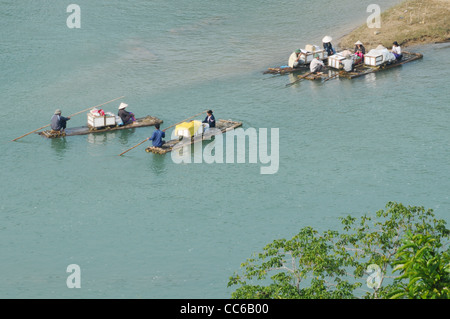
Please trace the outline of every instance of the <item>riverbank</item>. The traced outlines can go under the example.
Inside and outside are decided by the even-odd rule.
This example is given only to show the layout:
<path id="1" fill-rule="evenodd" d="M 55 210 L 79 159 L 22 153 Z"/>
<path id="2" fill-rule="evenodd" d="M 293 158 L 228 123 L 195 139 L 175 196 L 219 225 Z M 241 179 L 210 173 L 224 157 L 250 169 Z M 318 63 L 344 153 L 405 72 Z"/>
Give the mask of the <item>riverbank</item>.
<path id="1" fill-rule="evenodd" d="M 366 49 L 371 49 L 381 44 L 388 48 L 392 46 L 393 41 L 397 41 L 402 47 L 440 42 L 450 42 L 450 36 L 449 18 L 450 12 L 450 0 L 407 0 L 381 13 L 381 28 L 370 28 L 365 24 L 359 27 L 343 37 L 339 40 L 338 45 L 341 49 L 348 48 L 352 49 L 355 42 L 359 40 L 363 42 Z"/>

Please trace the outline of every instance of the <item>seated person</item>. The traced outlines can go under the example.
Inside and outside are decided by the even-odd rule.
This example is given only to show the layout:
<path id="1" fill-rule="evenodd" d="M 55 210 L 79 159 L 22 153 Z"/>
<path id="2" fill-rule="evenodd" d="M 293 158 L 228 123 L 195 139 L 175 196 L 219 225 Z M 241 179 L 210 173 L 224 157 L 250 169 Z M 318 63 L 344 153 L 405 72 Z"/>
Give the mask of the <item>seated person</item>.
<path id="1" fill-rule="evenodd" d="M 356 52 L 354 53 L 361 52 L 364 56 L 365 52 L 365 47 L 364 47 L 362 42 L 361 41 L 357 41 L 355 44 L 354 52 Z"/>
<path id="2" fill-rule="evenodd" d="M 365 52 L 365 48 L 360 40 L 355 43 L 355 47 L 354 49 L 355 55 L 356 55 L 361 59 L 355 64 L 357 64 L 363 61 L 364 59 Z"/>
<path id="3" fill-rule="evenodd" d="M 401 48 L 396 40 L 394 43 L 393 41 L 393 46 L 391 51 L 394 55 L 397 61 L 401 60 L 402 58 L 402 52 Z"/>
<path id="4" fill-rule="evenodd" d="M 123 125 L 131 124 L 132 123 L 136 121 L 134 114 L 125 110 L 128 105 L 129 104 L 121 103 L 119 106 L 118 116 L 122 119 Z"/>
<path id="5" fill-rule="evenodd" d="M 326 36 L 322 39 L 323 45 L 324 50 L 326 50 L 328 54 L 328 56 L 334 55 L 336 52 L 336 51 L 333 47 L 331 43 L 332 39 L 330 36 Z"/>
<path id="6" fill-rule="evenodd" d="M 65 117 L 61 116 L 61 110 L 59 109 L 57 109 L 51 119 L 51 128 L 53 131 L 57 131 L 64 132 L 64 131 L 66 128 L 66 122 L 71 119 L 69 118 L 71 117 Z"/>
<path id="7" fill-rule="evenodd" d="M 214 112 L 212 110 L 208 110 L 207 113 L 207 115 L 205 119 L 202 123 L 207 123 L 209 126 L 209 128 L 215 127 L 215 119 L 212 113 Z"/>
<path id="8" fill-rule="evenodd" d="M 292 68 L 298 68 L 305 62 L 301 59 L 302 51 L 301 49 L 297 49 L 290 55 L 288 63 L 288 66 Z"/>
<path id="9" fill-rule="evenodd" d="M 323 62 L 319 58 L 319 54 L 315 54 L 313 59 L 310 64 L 310 71 L 314 73 L 322 72 L 324 70 L 325 66 Z"/>
<path id="10" fill-rule="evenodd" d="M 155 124 L 155 130 L 152 135 L 152 136 L 148 138 L 148 140 L 152 140 L 152 145 L 155 147 L 161 147 L 165 142 L 162 138 L 166 137 L 165 136 L 165 130 L 160 131 L 160 124 Z"/>
<path id="11" fill-rule="evenodd" d="M 347 58 L 341 61 L 340 63 L 343 67 L 344 71 L 349 72 L 351 72 L 353 69 L 354 62 L 352 58 L 350 57 L 351 58 Z"/>

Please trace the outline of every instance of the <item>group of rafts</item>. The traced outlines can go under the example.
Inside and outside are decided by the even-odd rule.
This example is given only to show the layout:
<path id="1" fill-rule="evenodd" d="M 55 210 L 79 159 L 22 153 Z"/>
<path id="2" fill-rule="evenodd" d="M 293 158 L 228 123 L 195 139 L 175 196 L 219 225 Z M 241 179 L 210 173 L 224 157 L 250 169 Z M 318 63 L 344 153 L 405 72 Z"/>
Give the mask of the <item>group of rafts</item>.
<path id="1" fill-rule="evenodd" d="M 381 45 L 367 52 L 366 51 L 362 42 L 357 41 L 353 50 L 347 49 L 336 52 L 331 43 L 332 39 L 329 35 L 322 38 L 323 48 L 316 45 L 306 45 L 304 49 L 298 49 L 291 54 L 287 65 L 269 69 L 263 73 L 276 74 L 291 74 L 301 72 L 304 74 L 298 76 L 295 82 L 297 82 L 301 79 L 326 81 L 330 79 L 341 77 L 350 79 L 394 67 L 422 58 L 423 54 L 410 52 L 402 51 L 397 42 L 393 42 L 393 46 L 391 50 Z"/>
<path id="2" fill-rule="evenodd" d="M 150 116 L 135 118 L 134 114 L 126 110 L 128 104 L 120 102 L 118 114 L 107 112 L 100 108 L 95 107 L 64 117 L 60 109 L 56 110 L 51 119 L 51 123 L 39 129 L 33 131 L 13 140 L 14 141 L 35 132 L 43 137 L 52 138 L 60 138 L 68 136 L 102 133 L 120 130 L 151 126 L 156 126 L 153 135 L 119 155 L 122 155 L 149 140 L 153 144 L 145 149 L 148 152 L 163 154 L 170 152 L 178 147 L 185 146 L 205 140 L 210 140 L 217 134 L 226 132 L 242 126 L 242 122 L 221 119 L 215 120 L 212 110 L 204 111 L 161 130 L 159 125 L 164 122 L 156 117 Z M 67 122 L 73 116 L 88 111 L 87 116 L 87 126 L 77 127 L 73 128 L 67 127 Z M 164 139 L 166 130 L 175 127 L 171 140 L 165 141 Z M 203 121 L 190 119 L 200 116 L 205 113 L 208 113 Z M 40 131 L 42 129 L 51 125 L 51 129 Z M 101 106 L 111 102 L 102 103 Z"/>
<path id="3" fill-rule="evenodd" d="M 125 110 L 128 105 L 120 102 L 118 115 L 109 112 L 105 112 L 97 107 L 93 107 L 76 113 L 66 118 L 62 116 L 60 110 L 55 111 L 50 124 L 21 136 L 13 140 L 14 141 L 49 126 L 53 129 L 37 132 L 42 136 L 49 138 L 56 138 L 68 136 L 89 134 L 151 126 L 156 126 L 152 136 L 120 154 L 122 155 L 145 142 L 153 139 L 153 145 L 146 148 L 147 152 L 162 154 L 172 151 L 182 144 L 184 146 L 212 138 L 210 123 L 222 133 L 242 126 L 242 122 L 220 119 L 216 121 L 211 110 L 202 112 L 161 130 L 159 125 L 164 122 L 157 117 L 149 116 L 135 119 L 134 114 Z M 422 54 L 402 51 L 395 41 L 394 46 L 390 52 L 386 47 L 380 46 L 366 53 L 363 44 L 359 41 L 355 43 L 355 47 L 353 51 L 346 49 L 337 53 L 331 44 L 332 37 L 327 36 L 322 39 L 323 49 L 316 45 L 306 45 L 305 49 L 298 49 L 291 54 L 288 65 L 275 68 L 270 68 L 263 73 L 278 74 L 292 74 L 303 71 L 304 75 L 299 75 L 295 83 L 302 79 L 315 80 L 327 80 L 338 77 L 353 78 L 404 64 L 422 58 Z M 71 116 L 79 114 L 89 110 L 87 117 L 87 126 L 72 128 L 66 128 L 66 123 Z M 165 130 L 175 127 L 171 140 L 155 146 L 155 135 L 158 140 L 165 136 Z M 190 120 L 204 113 L 208 113 L 204 121 Z M 121 97 L 99 105 L 102 106 L 123 97 Z"/>

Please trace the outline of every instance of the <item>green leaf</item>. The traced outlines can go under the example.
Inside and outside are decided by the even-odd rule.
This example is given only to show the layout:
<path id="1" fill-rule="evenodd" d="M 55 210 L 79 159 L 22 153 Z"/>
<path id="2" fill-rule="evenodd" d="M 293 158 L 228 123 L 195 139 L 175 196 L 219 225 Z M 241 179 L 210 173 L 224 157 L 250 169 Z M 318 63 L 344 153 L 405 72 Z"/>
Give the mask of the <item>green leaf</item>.
<path id="1" fill-rule="evenodd" d="M 396 266 L 393 270 L 393 272 L 396 272 L 398 270 L 404 269 L 405 265 L 406 264 L 400 264 Z"/>
<path id="2" fill-rule="evenodd" d="M 398 299 L 405 296 L 406 295 L 404 291 L 403 291 L 396 293 L 389 297 L 391 299 Z"/>

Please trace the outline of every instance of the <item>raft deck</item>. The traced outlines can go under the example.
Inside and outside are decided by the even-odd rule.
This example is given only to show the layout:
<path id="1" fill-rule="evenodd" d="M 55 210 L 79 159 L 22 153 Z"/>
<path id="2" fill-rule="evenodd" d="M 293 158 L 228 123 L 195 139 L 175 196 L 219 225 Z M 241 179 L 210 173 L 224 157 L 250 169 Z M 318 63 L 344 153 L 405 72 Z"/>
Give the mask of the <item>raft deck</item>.
<path id="1" fill-rule="evenodd" d="M 309 70 L 309 63 L 308 65 L 304 64 L 296 68 L 288 67 L 289 66 L 284 67 L 280 67 L 268 68 L 265 72 L 264 70 L 263 74 L 277 74 L 281 75 L 298 72 L 302 72 L 305 70 Z"/>
<path id="2" fill-rule="evenodd" d="M 177 145 L 180 147 L 193 144 L 202 141 L 206 139 L 209 140 L 212 135 L 205 132 L 203 135 L 192 138 L 190 142 L 186 143 L 184 140 L 181 145 L 181 139 L 175 139 L 168 141 L 160 147 L 156 147 L 152 146 L 148 147 L 145 149 L 147 153 L 164 154 L 170 152 L 174 149 L 176 149 Z M 222 133 L 222 134 L 239 127 L 242 126 L 242 122 L 238 122 L 236 121 L 220 119 L 216 121 L 216 129 L 219 129 Z"/>
<path id="3" fill-rule="evenodd" d="M 83 135 L 95 133 L 111 132 L 112 131 L 136 128 L 150 126 L 163 123 L 163 121 L 156 117 L 146 116 L 147 117 L 138 118 L 133 123 L 121 126 L 116 125 L 114 126 L 109 126 L 102 128 L 97 128 L 97 129 L 86 126 L 71 128 L 66 128 L 65 133 L 57 132 L 52 130 L 48 130 L 37 133 L 40 135 L 49 138 L 57 138 L 66 136 Z"/>

